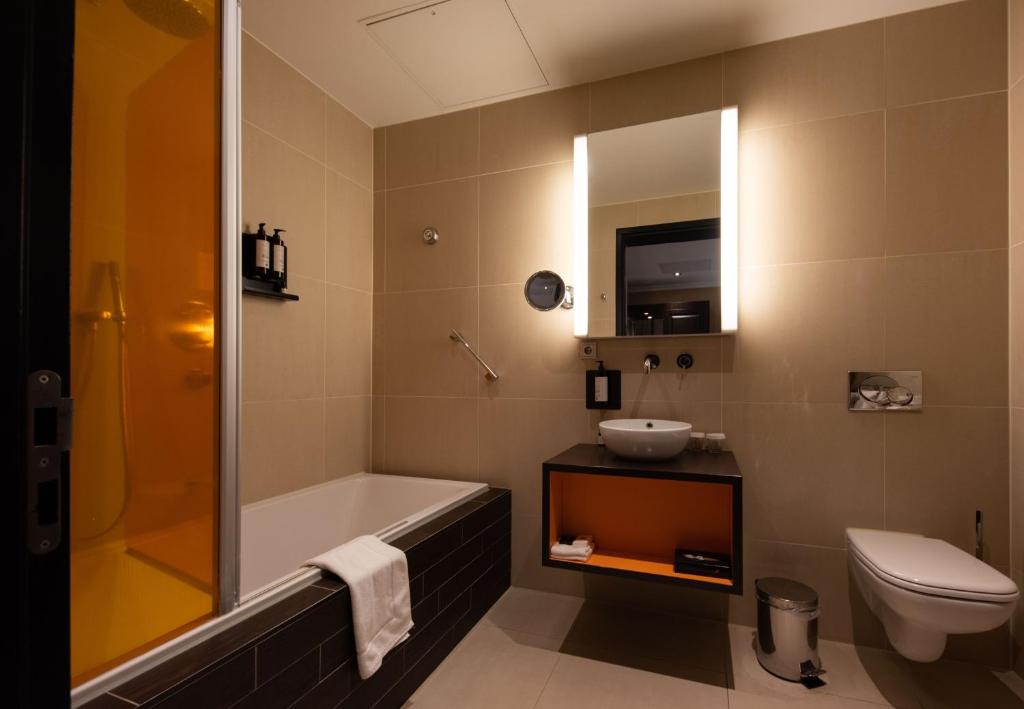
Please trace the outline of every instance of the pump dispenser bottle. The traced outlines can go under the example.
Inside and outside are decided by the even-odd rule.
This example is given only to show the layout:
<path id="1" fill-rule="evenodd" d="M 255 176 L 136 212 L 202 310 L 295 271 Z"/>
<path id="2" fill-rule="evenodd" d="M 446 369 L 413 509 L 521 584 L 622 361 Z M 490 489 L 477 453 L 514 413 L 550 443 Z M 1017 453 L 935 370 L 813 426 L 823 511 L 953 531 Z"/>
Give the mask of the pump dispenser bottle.
<path id="1" fill-rule="evenodd" d="M 280 234 L 286 231 L 283 229 L 275 228 L 273 234 L 270 238 L 271 254 L 271 279 L 279 283 L 283 286 L 286 286 L 286 266 L 287 248 Z"/>
<path id="2" fill-rule="evenodd" d="M 265 230 L 265 223 L 259 223 L 255 241 L 254 275 L 258 278 L 266 280 L 269 278 L 271 265 L 271 251 L 270 240 Z"/>

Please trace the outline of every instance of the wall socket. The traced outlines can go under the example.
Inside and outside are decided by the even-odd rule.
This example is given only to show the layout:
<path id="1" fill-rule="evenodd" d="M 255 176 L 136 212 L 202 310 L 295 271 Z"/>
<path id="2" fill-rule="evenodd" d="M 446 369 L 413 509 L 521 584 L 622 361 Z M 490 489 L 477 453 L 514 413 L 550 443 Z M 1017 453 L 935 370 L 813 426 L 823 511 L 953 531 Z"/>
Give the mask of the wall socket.
<path id="1" fill-rule="evenodd" d="M 595 360 L 597 357 L 597 342 L 593 341 L 581 341 L 579 344 L 579 359 L 584 360 Z"/>

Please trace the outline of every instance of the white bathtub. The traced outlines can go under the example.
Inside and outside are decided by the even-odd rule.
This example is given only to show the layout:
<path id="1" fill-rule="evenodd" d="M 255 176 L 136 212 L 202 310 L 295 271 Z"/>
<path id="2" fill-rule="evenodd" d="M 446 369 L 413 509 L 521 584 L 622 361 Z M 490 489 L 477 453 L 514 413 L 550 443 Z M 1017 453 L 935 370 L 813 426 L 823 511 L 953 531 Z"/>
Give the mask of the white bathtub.
<path id="1" fill-rule="evenodd" d="M 241 511 L 240 565 L 240 598 L 242 603 L 272 591 L 285 591 L 320 575 L 320 570 L 301 566 L 304 561 L 360 535 L 373 534 L 388 542 L 395 539 L 488 489 L 487 484 L 410 477 L 361 473 L 244 506 Z"/>

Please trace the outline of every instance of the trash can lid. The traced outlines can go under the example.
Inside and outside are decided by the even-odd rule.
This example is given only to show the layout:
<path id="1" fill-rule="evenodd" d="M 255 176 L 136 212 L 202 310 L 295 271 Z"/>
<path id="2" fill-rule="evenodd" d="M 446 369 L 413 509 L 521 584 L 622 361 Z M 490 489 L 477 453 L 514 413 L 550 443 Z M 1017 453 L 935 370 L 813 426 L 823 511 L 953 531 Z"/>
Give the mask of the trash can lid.
<path id="1" fill-rule="evenodd" d="M 794 580 L 778 577 L 768 577 L 755 580 L 756 595 L 758 599 L 778 609 L 804 611 L 815 610 L 818 606 L 818 593 L 812 588 Z"/>

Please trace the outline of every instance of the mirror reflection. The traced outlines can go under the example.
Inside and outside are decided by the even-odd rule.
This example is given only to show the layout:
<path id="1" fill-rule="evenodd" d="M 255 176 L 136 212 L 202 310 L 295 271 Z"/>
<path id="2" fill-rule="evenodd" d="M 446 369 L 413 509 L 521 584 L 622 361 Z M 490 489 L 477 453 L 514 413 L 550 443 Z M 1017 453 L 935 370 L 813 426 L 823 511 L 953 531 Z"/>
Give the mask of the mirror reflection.
<path id="1" fill-rule="evenodd" d="M 721 332 L 720 191 L 720 110 L 588 135 L 589 186 L 589 337 L 713 334 Z"/>

